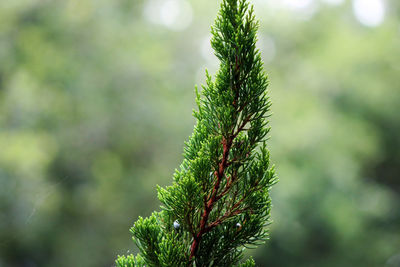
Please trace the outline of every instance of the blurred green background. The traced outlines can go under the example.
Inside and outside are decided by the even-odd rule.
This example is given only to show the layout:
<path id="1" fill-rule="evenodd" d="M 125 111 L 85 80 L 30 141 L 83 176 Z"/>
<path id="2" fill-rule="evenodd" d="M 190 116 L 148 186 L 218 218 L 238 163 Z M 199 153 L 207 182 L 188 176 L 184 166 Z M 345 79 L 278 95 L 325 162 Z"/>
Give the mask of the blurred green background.
<path id="1" fill-rule="evenodd" d="M 172 183 L 172 173 L 182 160 L 183 143 L 193 130 L 194 84 L 204 83 L 206 66 L 212 73 L 219 67 L 209 45 L 210 27 L 216 16 L 220 1 L 168 0 L 1 0 L 0 5 L 0 266 L 48 266 L 71 267 L 112 266 L 116 255 L 137 252 L 128 230 L 139 215 L 146 216 L 159 207 L 155 184 L 166 185 Z M 400 266 L 400 2 L 396 0 L 253 0 L 260 21 L 259 46 L 271 81 L 270 90 L 273 103 L 272 131 L 269 146 L 280 180 L 273 190 L 273 221 L 268 244 L 247 252 L 255 257 L 259 266 Z"/>

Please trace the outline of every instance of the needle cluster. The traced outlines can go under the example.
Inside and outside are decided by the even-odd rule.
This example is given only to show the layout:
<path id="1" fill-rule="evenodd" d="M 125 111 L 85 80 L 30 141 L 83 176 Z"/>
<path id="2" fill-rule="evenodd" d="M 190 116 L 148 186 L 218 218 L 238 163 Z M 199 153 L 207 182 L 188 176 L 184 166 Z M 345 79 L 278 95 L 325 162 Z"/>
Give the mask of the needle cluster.
<path id="1" fill-rule="evenodd" d="M 117 266 L 255 266 L 254 260 L 250 259 L 241 264 L 244 248 L 256 246 L 266 240 L 267 234 L 265 227 L 269 222 L 271 205 L 269 193 L 269 189 L 276 181 L 273 167 L 270 167 L 269 153 L 265 143 L 270 128 L 267 126 L 271 103 L 267 94 L 268 78 L 264 71 L 260 53 L 256 48 L 258 23 L 255 19 L 253 7 L 249 5 L 247 0 L 223 0 L 218 16 L 211 30 L 213 36 L 211 43 L 217 57 L 220 61 L 220 67 L 214 79 L 207 73 L 206 83 L 200 92 L 196 89 L 196 99 L 198 110 L 193 112 L 197 122 L 192 135 L 184 148 L 184 159 L 179 169 L 175 171 L 173 184 L 165 188 L 158 187 L 158 197 L 162 204 L 160 212 L 154 212 L 148 219 L 139 218 L 130 230 L 140 251 L 137 256 L 120 256 L 117 260 Z"/>

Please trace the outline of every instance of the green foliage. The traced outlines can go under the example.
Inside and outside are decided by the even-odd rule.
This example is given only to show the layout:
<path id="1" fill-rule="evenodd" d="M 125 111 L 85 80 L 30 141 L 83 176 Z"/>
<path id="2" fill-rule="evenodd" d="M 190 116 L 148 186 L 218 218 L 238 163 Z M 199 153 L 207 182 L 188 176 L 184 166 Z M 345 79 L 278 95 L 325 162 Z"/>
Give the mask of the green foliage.
<path id="1" fill-rule="evenodd" d="M 136 256 L 136 257 L 132 255 L 127 255 L 129 256 L 118 256 L 116 263 L 118 267 L 145 267 L 146 265 L 144 259 L 139 255 Z"/>
<path id="2" fill-rule="evenodd" d="M 249 259 L 247 259 L 246 262 L 242 263 L 241 262 L 238 266 L 237 264 L 237 267 L 251 267 L 255 266 L 255 263 L 253 259 L 251 258 Z"/>
<path id="3" fill-rule="evenodd" d="M 193 113 L 198 122 L 192 135 L 186 144 L 183 163 L 175 173 L 173 185 L 165 188 L 158 187 L 158 198 L 163 204 L 161 213 L 155 213 L 147 219 L 139 218 L 131 230 L 142 257 L 149 266 L 235 266 L 243 256 L 243 248 L 257 245 L 268 237 L 265 228 L 269 221 L 271 208 L 269 190 L 276 181 L 273 168 L 270 168 L 269 154 L 264 141 L 269 130 L 266 119 L 269 114 L 270 103 L 266 90 L 268 81 L 263 69 L 260 53 L 256 48 L 256 34 L 258 27 L 253 10 L 245 0 L 226 0 L 221 3 L 221 8 L 212 31 L 213 36 L 211 43 L 221 63 L 214 82 L 209 73 L 201 94 L 196 90 L 198 110 Z M 250 260 L 238 266 L 254 266 L 254 262 Z M 175 223 L 179 223 L 179 229 L 170 227 Z"/>
<path id="4" fill-rule="evenodd" d="M 45 1 L 40 0 L 0 1 L 0 266 L 87 267 L 113 266 L 116 254 L 135 254 L 139 252 L 127 232 L 133 218 L 145 215 L 159 206 L 153 184 L 170 185 L 170 174 L 181 159 L 181 141 L 191 133 L 194 121 L 189 112 L 196 105 L 190 87 L 203 78 L 204 65 L 214 74 L 219 64 L 208 50 L 208 26 L 216 14 L 217 1 L 180 0 L 176 1 L 150 0 L 93 1 L 85 0 Z M 333 267 L 342 266 L 399 266 L 400 206 L 400 122 L 398 118 L 400 53 L 399 22 L 400 1 L 385 0 L 386 11 L 383 22 L 375 27 L 365 27 L 355 18 L 353 1 L 324 1 L 312 0 L 306 5 L 283 6 L 280 1 L 254 1 L 257 17 L 261 18 L 258 46 L 272 82 L 273 112 L 271 122 L 273 137 L 269 140 L 268 147 L 283 179 L 272 190 L 274 224 L 269 227 L 271 237 L 267 245 L 245 251 L 245 257 L 252 255 L 259 266 Z M 186 27 L 176 31 L 165 22 L 155 23 L 152 16 L 169 7 L 171 2 L 189 6 L 194 15 Z M 182 17 L 180 12 L 176 17 L 179 24 Z M 356 1 L 365 5 L 370 1 Z"/>

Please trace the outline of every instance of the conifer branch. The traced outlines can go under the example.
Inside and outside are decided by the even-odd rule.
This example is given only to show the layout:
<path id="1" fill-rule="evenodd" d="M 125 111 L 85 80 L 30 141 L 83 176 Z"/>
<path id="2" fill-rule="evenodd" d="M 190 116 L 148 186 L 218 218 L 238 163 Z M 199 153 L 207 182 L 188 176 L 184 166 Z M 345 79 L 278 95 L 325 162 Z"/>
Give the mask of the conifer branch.
<path id="1" fill-rule="evenodd" d="M 218 171 L 215 172 L 215 176 L 218 178 L 214 186 L 212 193 L 211 199 L 209 200 L 204 208 L 204 211 L 200 223 L 200 230 L 196 235 L 191 245 L 189 261 L 194 257 L 197 251 L 198 247 L 203 235 L 207 232 L 207 224 L 209 216 L 217 199 L 217 196 L 221 181 L 224 176 L 225 170 L 228 161 L 229 153 L 232 143 L 232 137 L 227 140 L 224 138 L 222 140 L 223 150 L 223 154 L 222 161 L 220 162 Z"/>
<path id="2" fill-rule="evenodd" d="M 117 266 L 160 266 L 164 267 L 175 266 L 212 266 L 225 267 L 238 266 L 242 253 L 241 248 L 260 240 L 265 240 L 266 234 L 263 228 L 269 220 L 270 208 L 269 188 L 276 182 L 274 171 L 269 165 L 269 153 L 265 145 L 265 137 L 269 131 L 266 120 L 269 115 L 270 104 L 266 89 L 268 84 L 259 52 L 255 47 L 258 24 L 246 0 L 223 0 L 219 14 L 212 29 L 213 36 L 211 43 L 217 57 L 221 62 L 220 68 L 215 77 L 215 82 L 206 71 L 207 78 L 201 94 L 196 90 L 196 102 L 199 110 L 193 113 L 197 121 L 193 134 L 185 146 L 183 163 L 175 173 L 173 185 L 165 188 L 158 187 L 158 196 L 163 205 L 161 212 L 153 213 L 148 219 L 139 218 L 131 230 L 140 252 L 136 257 L 118 257 Z M 254 266 L 254 260 L 246 261 L 247 266 Z"/>

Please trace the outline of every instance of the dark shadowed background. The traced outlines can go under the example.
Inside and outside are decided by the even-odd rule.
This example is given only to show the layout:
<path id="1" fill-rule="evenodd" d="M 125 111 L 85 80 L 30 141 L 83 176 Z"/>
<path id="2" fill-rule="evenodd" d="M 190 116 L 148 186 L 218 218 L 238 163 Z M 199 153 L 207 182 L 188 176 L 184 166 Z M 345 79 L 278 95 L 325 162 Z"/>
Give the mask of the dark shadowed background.
<path id="1" fill-rule="evenodd" d="M 87 267 L 112 266 L 117 254 L 137 253 L 128 230 L 139 215 L 147 216 L 159 206 L 155 184 L 166 185 L 172 183 L 172 173 L 182 160 L 183 144 L 193 130 L 194 85 L 203 83 L 205 67 L 213 73 L 219 67 L 209 44 L 209 31 L 217 12 L 220 1 L 170 0 L 12 0 L 0 2 L 0 266 L 45 267 Z M 255 256 L 258 266 L 400 266 L 400 2 L 395 0 L 259 0 L 254 2 L 260 26 L 258 47 L 261 51 L 270 80 L 273 116 L 269 147 L 280 181 L 272 190 L 273 206 L 270 242 L 247 254 Z"/>

